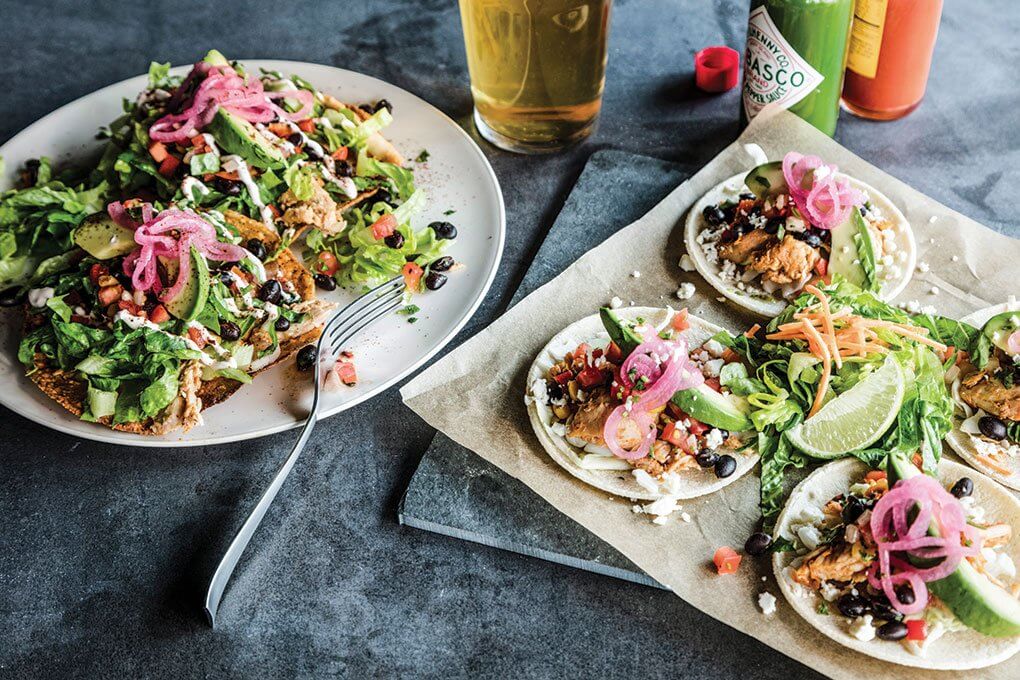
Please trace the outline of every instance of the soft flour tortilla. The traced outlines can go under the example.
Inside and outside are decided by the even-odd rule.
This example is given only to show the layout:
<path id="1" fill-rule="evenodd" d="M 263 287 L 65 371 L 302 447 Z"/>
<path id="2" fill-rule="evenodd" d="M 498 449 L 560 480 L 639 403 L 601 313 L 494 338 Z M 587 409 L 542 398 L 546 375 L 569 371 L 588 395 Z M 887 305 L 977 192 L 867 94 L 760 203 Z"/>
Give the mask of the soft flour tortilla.
<path id="1" fill-rule="evenodd" d="M 243 386 L 241 382 L 222 377 L 207 381 L 182 380 L 182 392 L 159 417 L 137 422 L 114 424 L 111 417 L 100 418 L 97 422 L 116 430 L 138 434 L 161 435 L 180 427 L 187 428 L 197 423 L 197 413 L 227 399 Z M 321 331 L 325 316 L 333 305 L 315 299 L 314 279 L 290 249 L 283 249 L 272 262 L 264 263 L 268 277 L 292 283 L 295 291 L 304 301 L 309 320 L 292 326 L 288 331 L 279 334 L 280 353 L 276 360 L 256 373 L 263 371 L 284 360 L 305 345 L 316 341 Z M 83 413 L 88 384 L 75 371 L 67 371 L 48 366 L 43 355 L 36 355 L 36 369 L 28 376 L 44 393 L 78 418 Z M 236 229 L 243 240 L 258 238 L 266 244 L 267 250 L 271 251 L 279 244 L 279 237 L 261 223 L 229 210 L 224 216 L 227 222 Z M 189 362 L 182 365 L 182 373 L 187 372 Z"/>
<path id="2" fill-rule="evenodd" d="M 721 265 L 709 262 L 701 245 L 697 241 L 698 235 L 709 226 L 703 215 L 703 210 L 710 205 L 715 205 L 727 199 L 735 199 L 742 192 L 749 191 L 744 184 L 745 172 L 731 177 L 707 192 L 688 212 L 685 227 L 685 246 L 698 272 L 717 290 L 729 299 L 748 310 L 769 318 L 778 316 L 788 304 L 782 297 L 763 295 L 752 295 L 721 278 Z M 870 200 L 893 225 L 896 235 L 895 242 L 899 250 L 907 253 L 907 260 L 896 264 L 902 270 L 899 278 L 883 281 L 879 293 L 882 300 L 891 300 L 901 293 L 909 282 L 916 264 L 916 245 L 910 224 L 899 209 L 883 194 L 869 185 L 854 178 L 837 173 L 847 178 L 852 187 L 867 194 Z"/>
<path id="3" fill-rule="evenodd" d="M 773 554 L 773 566 L 776 580 L 789 603 L 806 621 L 828 637 L 845 646 L 878 659 L 902 665 L 938 670 L 955 670 L 981 668 L 1005 661 L 1020 650 L 1020 638 L 993 638 L 971 630 L 946 633 L 927 648 L 924 656 L 914 654 L 899 642 L 878 640 L 862 641 L 850 635 L 846 618 L 838 614 L 820 615 L 816 608 L 824 600 L 812 591 L 791 580 L 784 571 L 797 557 L 792 551 Z M 861 480 L 869 467 L 856 459 L 849 458 L 830 463 L 814 471 L 795 488 L 777 521 L 776 536 L 789 536 L 791 522 L 799 516 L 803 508 L 812 506 L 820 510 L 831 498 L 848 490 L 851 484 Z M 965 466 L 945 459 L 939 465 L 940 481 L 947 486 L 966 476 L 974 480 L 974 498 L 986 511 L 989 518 L 1006 521 L 1015 527 L 1020 525 L 1020 501 L 987 477 L 975 473 Z M 1020 561 L 1020 541 L 1013 540 L 1007 549 L 1014 560 Z"/>
<path id="4" fill-rule="evenodd" d="M 965 406 L 961 400 L 957 400 L 954 393 L 954 399 L 959 407 L 954 415 L 952 430 L 946 435 L 946 440 L 953 450 L 973 467 L 1012 489 L 1020 490 L 1020 458 L 1007 456 L 998 461 L 1004 467 L 1010 470 L 1010 474 L 1005 474 L 988 466 L 980 460 L 976 436 L 962 431 L 960 427 L 965 419 L 962 410 Z M 1010 301 L 979 310 L 959 320 L 981 330 L 987 321 L 997 314 L 1009 311 L 1020 311 L 1020 302 L 1013 297 Z"/>
<path id="5" fill-rule="evenodd" d="M 667 496 L 682 499 L 697 497 L 711 493 L 735 481 L 755 466 L 759 458 L 753 448 L 742 452 L 730 451 L 737 462 L 736 471 L 728 478 L 718 479 L 711 470 L 691 470 L 678 473 L 679 483 L 655 493 L 638 484 L 629 470 L 592 470 L 581 467 L 579 453 L 583 450 L 572 445 L 550 428 L 555 419 L 549 406 L 532 399 L 528 406 L 529 416 L 537 437 L 552 459 L 571 474 L 590 485 L 618 496 L 633 499 L 654 500 Z M 597 313 L 572 324 L 555 336 L 540 352 L 531 367 L 528 378 L 529 389 L 536 379 L 544 378 L 549 368 L 583 341 L 594 347 L 605 347 L 610 340 Z M 689 315 L 690 328 L 683 334 L 690 348 L 698 347 L 723 328 Z M 623 318 L 631 320 L 641 317 L 657 327 L 670 318 L 670 310 L 648 307 L 633 307 L 614 310 Z"/>

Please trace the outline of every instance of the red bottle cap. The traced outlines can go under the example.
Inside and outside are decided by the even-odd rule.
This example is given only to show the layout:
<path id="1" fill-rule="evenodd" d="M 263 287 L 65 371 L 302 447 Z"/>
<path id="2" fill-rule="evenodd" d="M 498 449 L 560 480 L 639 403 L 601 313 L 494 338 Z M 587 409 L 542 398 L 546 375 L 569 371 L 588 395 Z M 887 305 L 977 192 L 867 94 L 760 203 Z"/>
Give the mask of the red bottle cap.
<path id="1" fill-rule="evenodd" d="M 718 93 L 728 91 L 737 85 L 739 70 L 739 53 L 732 48 L 724 46 L 711 46 L 703 49 L 695 54 L 695 78 L 697 87 L 706 92 Z"/>

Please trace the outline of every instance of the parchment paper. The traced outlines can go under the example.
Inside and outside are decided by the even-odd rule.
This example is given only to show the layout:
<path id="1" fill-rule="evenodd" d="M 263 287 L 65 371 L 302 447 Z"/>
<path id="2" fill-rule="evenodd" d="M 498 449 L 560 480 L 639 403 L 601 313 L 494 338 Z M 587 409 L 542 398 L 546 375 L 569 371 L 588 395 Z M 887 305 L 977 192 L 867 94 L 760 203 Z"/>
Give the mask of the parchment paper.
<path id="1" fill-rule="evenodd" d="M 758 477 L 755 472 L 713 495 L 682 504 L 692 522 L 683 522 L 678 511 L 662 527 L 631 511 L 632 503 L 591 488 L 559 468 L 542 449 L 531 430 L 524 402 L 526 372 L 538 350 L 558 331 L 618 296 L 627 303 L 681 307 L 735 332 L 762 320 L 718 298 L 719 294 L 695 272 L 683 272 L 678 264 L 683 251 L 683 219 L 688 208 L 714 184 L 754 165 L 742 145 L 756 142 L 772 160 L 791 150 L 815 154 L 884 192 L 903 212 L 913 227 L 918 244 L 918 261 L 928 263 L 930 272 L 917 273 L 900 299 L 934 305 L 941 314 L 958 317 L 1011 295 L 1020 243 L 991 230 L 925 196 L 860 159 L 792 114 L 782 112 L 757 118 L 738 140 L 644 216 L 583 256 L 575 264 L 401 389 L 404 401 L 428 423 L 529 486 L 551 504 L 620 551 L 651 576 L 705 613 L 834 678 L 901 676 L 1020 678 L 1020 655 L 991 669 L 958 673 L 921 671 L 877 661 L 838 645 L 816 631 L 788 606 L 772 577 L 770 560 L 746 557 L 736 575 L 716 576 L 710 559 L 719 545 L 740 548 L 757 523 Z M 758 594 L 767 591 L 777 597 L 777 613 L 767 619 L 757 606 Z M 674 295 L 683 280 L 695 283 L 697 295 L 681 304 Z"/>

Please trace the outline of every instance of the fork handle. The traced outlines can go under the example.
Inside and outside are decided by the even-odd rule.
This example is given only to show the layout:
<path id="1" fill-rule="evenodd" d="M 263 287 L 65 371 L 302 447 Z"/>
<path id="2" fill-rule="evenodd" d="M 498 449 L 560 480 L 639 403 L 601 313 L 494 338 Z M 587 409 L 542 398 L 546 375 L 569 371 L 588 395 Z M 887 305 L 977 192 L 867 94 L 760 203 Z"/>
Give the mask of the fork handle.
<path id="1" fill-rule="evenodd" d="M 209 584 L 205 600 L 204 610 L 210 626 L 215 628 L 216 616 L 220 602 L 228 582 L 240 558 L 303 450 L 317 421 L 317 408 L 314 404 L 298 440 L 253 510 L 239 529 L 220 561 Z"/>

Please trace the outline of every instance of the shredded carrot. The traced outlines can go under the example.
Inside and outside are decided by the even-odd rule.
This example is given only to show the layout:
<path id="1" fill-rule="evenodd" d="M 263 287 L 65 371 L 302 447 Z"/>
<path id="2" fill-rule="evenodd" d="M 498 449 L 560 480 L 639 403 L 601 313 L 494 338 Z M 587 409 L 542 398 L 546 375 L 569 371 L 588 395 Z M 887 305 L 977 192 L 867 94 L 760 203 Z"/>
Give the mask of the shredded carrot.
<path id="1" fill-rule="evenodd" d="M 750 329 L 748 329 L 744 334 L 745 337 L 750 338 L 754 336 L 760 329 L 760 324 L 755 323 Z"/>
<path id="2" fill-rule="evenodd" d="M 814 286 L 808 285 L 804 289 L 819 299 L 821 316 L 825 332 L 824 340 L 828 343 L 837 369 L 842 368 L 842 360 L 839 352 L 836 347 L 835 330 L 829 304 L 828 299 L 822 291 Z"/>
<path id="3" fill-rule="evenodd" d="M 804 322 L 804 327 L 812 352 L 821 357 L 823 366 L 822 374 L 812 406 L 807 417 L 813 416 L 821 407 L 824 396 L 826 394 L 831 376 L 831 359 L 828 348 L 825 341 L 818 332 L 811 324 Z"/>
<path id="4" fill-rule="evenodd" d="M 975 458 L 999 473 L 1007 475 L 1011 474 L 1010 470 L 1002 466 L 992 458 L 983 455 L 975 454 Z"/>

